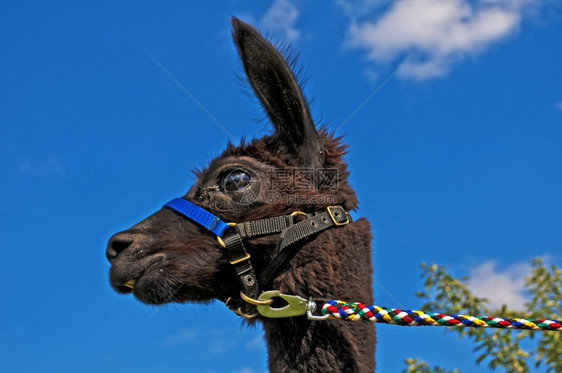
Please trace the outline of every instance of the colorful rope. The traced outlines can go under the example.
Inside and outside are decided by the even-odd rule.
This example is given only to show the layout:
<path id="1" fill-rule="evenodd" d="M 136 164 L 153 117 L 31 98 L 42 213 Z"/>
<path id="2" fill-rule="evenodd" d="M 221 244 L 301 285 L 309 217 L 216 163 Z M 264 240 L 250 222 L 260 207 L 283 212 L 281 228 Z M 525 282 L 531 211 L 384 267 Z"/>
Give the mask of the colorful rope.
<path id="1" fill-rule="evenodd" d="M 322 308 L 322 315 L 328 315 L 333 319 L 339 319 L 351 321 L 361 321 L 359 320 L 397 325 L 410 326 L 454 326 L 485 327 L 511 329 L 550 330 L 562 331 L 562 321 L 554 320 L 532 319 L 523 319 L 517 318 L 513 319 L 494 317 L 477 317 L 465 315 L 448 315 L 436 313 L 426 313 L 422 311 L 393 309 L 358 303 L 349 303 L 331 300 L 324 304 Z"/>

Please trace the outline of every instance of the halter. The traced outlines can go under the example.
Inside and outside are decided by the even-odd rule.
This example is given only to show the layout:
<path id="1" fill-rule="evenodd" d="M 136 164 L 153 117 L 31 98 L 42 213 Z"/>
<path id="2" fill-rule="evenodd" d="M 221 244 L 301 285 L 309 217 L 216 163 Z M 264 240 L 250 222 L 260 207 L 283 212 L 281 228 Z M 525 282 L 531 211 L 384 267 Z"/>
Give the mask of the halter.
<path id="1" fill-rule="evenodd" d="M 191 220 L 216 235 L 219 244 L 223 247 L 228 258 L 235 271 L 242 290 L 239 298 L 230 298 L 223 300 L 230 310 L 242 316 L 249 318 L 257 316 L 256 312 L 249 314 L 249 307 L 260 304 L 258 300 L 260 283 L 264 289 L 268 286 L 283 264 L 287 262 L 296 252 L 298 248 L 295 244 L 331 227 L 345 225 L 352 222 L 351 216 L 340 206 L 328 206 L 323 210 L 311 213 L 296 211 L 291 214 L 239 223 L 227 223 L 209 211 L 191 202 L 181 198 L 177 198 L 166 203 L 164 207 L 172 210 Z M 279 233 L 275 255 L 271 261 L 265 268 L 258 278 L 250 260 L 250 254 L 246 251 L 242 239 Z M 302 216 L 304 220 L 294 221 L 296 216 Z M 232 230 L 232 233 L 224 237 L 228 230 Z"/>

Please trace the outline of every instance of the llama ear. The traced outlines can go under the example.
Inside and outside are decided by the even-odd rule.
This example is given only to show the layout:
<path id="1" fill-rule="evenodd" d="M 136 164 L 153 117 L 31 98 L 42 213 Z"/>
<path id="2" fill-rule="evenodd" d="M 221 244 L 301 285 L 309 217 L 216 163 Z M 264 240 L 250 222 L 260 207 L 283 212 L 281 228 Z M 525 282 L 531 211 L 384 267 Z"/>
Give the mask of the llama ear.
<path id="1" fill-rule="evenodd" d="M 280 140 L 289 150 L 296 155 L 298 164 L 307 167 L 322 167 L 324 160 L 324 153 L 323 144 L 311 117 L 308 105 L 294 75 L 285 59 L 257 30 L 239 19 L 232 17 L 233 38 L 244 66 L 245 72 L 254 91 L 275 128 L 275 134 L 276 140 Z"/>

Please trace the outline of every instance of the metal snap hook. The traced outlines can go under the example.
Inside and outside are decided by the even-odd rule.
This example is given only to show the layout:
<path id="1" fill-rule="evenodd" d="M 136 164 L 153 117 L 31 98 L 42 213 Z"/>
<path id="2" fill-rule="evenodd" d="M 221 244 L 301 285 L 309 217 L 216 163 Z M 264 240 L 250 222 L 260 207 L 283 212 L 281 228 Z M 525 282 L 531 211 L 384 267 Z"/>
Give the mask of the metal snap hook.
<path id="1" fill-rule="evenodd" d="M 288 303 L 288 305 L 280 308 L 275 308 L 270 306 L 271 303 L 264 305 L 257 305 L 258 312 L 263 316 L 270 318 L 281 318 L 305 315 L 308 310 L 308 301 L 301 297 L 293 295 L 286 295 L 277 290 L 263 292 L 258 299 L 258 301 L 265 302 L 272 302 L 272 298 L 279 297 Z"/>
<path id="2" fill-rule="evenodd" d="M 317 307 L 315 302 L 311 300 L 309 300 L 307 310 L 307 318 L 310 320 L 314 320 L 318 321 L 322 320 L 326 320 L 330 318 L 329 314 L 318 316 L 313 314 Z"/>

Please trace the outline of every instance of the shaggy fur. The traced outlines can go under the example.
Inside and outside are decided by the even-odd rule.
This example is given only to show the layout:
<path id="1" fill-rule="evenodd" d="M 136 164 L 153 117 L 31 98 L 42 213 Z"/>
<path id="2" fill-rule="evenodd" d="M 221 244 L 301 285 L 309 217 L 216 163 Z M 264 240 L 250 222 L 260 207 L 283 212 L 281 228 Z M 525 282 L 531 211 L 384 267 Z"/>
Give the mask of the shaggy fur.
<path id="1" fill-rule="evenodd" d="M 274 134 L 236 146 L 229 144 L 221 155 L 212 161 L 207 168 L 199 172 L 197 181 L 184 197 L 227 221 L 239 222 L 288 214 L 297 210 L 308 212 L 323 210 L 328 205 L 339 204 L 349 211 L 357 208 L 357 197 L 348 182 L 347 167 L 343 159 L 345 148 L 340 139 L 322 129 L 318 130 L 312 121 L 307 103 L 291 69 L 281 54 L 252 27 L 233 17 L 233 37 L 241 57 L 248 80 L 274 127 Z M 129 229 L 113 236 L 109 241 L 106 255 L 111 263 L 110 282 L 118 293 L 131 293 L 141 301 L 150 304 L 195 301 L 204 302 L 238 296 L 240 289 L 234 272 L 216 238 L 198 225 L 168 209 L 162 209 Z M 326 230 L 304 243 L 272 281 L 272 288 L 285 293 L 320 299 L 342 299 L 372 303 L 370 229 L 368 220 L 360 219 L 350 224 Z M 282 319 L 258 318 L 266 333 L 270 372 L 374 372 L 374 356 L 375 338 L 374 326 L 366 323 L 347 323 L 339 321 L 310 321 L 305 316 Z M 246 240 L 246 245 L 258 276 L 274 256 L 278 235 L 270 235 Z M 231 173 L 239 169 L 252 181 L 242 189 L 225 190 L 224 183 Z M 302 171 L 319 169 L 337 170 L 336 190 L 320 183 L 316 173 Z M 275 192 L 298 193 L 298 201 L 291 202 L 271 198 Z M 289 176 L 290 187 L 272 184 L 272 173 Z M 131 290 L 131 280 L 135 281 Z"/>

